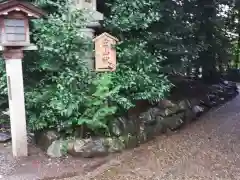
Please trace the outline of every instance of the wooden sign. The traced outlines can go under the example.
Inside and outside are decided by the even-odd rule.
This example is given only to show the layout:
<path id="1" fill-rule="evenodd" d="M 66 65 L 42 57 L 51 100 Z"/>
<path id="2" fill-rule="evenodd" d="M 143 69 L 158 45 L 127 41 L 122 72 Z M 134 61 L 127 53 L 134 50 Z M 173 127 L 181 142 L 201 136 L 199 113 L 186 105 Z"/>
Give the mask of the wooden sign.
<path id="1" fill-rule="evenodd" d="M 101 72 L 106 71 L 115 71 L 116 69 L 116 50 L 114 46 L 115 46 L 118 41 L 118 39 L 114 37 L 107 33 L 104 33 L 98 36 L 94 39 L 93 40 L 95 43 L 95 71 Z"/>

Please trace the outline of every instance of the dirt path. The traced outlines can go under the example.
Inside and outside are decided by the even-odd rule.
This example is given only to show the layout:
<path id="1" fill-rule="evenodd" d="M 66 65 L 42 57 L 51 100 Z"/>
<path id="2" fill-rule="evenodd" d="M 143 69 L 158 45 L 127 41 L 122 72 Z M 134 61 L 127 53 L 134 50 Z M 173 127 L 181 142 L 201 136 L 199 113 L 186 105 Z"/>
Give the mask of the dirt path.
<path id="1" fill-rule="evenodd" d="M 240 95 L 237 98 L 217 109 L 213 110 L 201 118 L 201 119 L 187 127 L 180 132 L 170 136 L 162 136 L 151 142 L 133 150 L 119 155 L 115 160 L 116 165 L 106 165 L 97 169 L 92 173 L 90 173 L 83 177 L 79 177 L 64 179 L 67 180 L 142 180 L 240 180 Z"/>

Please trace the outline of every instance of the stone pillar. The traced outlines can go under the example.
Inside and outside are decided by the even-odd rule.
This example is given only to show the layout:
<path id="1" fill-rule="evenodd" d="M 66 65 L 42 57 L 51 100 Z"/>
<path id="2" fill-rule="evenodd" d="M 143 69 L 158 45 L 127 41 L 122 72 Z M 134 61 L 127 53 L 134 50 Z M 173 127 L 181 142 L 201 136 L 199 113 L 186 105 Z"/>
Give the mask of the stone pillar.
<path id="1" fill-rule="evenodd" d="M 86 36 L 87 37 L 93 39 L 94 35 L 94 31 L 95 33 L 94 29 L 90 28 L 83 28 L 85 29 L 80 29 L 80 32 L 84 33 Z"/>
<path id="2" fill-rule="evenodd" d="M 7 50 L 3 52 L 3 53 L 6 64 L 7 81 L 8 87 L 9 110 L 10 112 L 11 129 L 12 141 L 12 148 L 13 156 L 17 157 L 26 156 L 28 155 L 27 140 L 26 120 L 25 109 L 24 91 L 23 82 L 22 61 L 23 55 L 23 51 L 21 50 Z"/>
<path id="3" fill-rule="evenodd" d="M 94 68 L 93 53 L 93 49 L 91 49 L 87 52 L 85 52 L 85 57 L 88 64 L 89 64 L 89 68 L 92 69 Z M 90 28 L 83 28 L 85 29 L 80 29 L 80 32 L 84 34 L 86 37 L 87 38 L 91 39 L 90 40 L 91 42 L 94 37 L 94 31 L 95 33 L 94 29 Z"/>
<path id="4" fill-rule="evenodd" d="M 87 26 L 86 28 L 82 29 L 80 29 L 80 32 L 83 33 L 88 37 L 92 39 L 94 38 L 94 28 L 98 27 L 100 26 L 99 21 L 102 20 L 103 20 L 103 14 L 97 11 L 97 0 L 87 0 L 89 1 L 83 0 L 73 0 L 72 3 L 71 9 L 80 9 L 84 10 L 83 16 L 85 16 L 85 19 L 89 22 L 86 22 Z M 88 62 L 91 69 L 94 67 L 93 54 L 93 50 L 92 48 L 91 52 L 86 52 L 86 59 Z"/>

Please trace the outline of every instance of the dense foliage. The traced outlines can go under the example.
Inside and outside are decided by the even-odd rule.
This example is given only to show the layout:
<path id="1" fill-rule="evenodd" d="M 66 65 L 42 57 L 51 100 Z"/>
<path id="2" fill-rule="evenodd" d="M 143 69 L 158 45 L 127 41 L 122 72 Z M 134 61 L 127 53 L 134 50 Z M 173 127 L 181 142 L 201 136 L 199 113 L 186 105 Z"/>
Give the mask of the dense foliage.
<path id="1" fill-rule="evenodd" d="M 192 72 L 192 68 L 195 69 L 195 76 L 199 74 L 198 70 L 202 68 L 202 74 L 208 81 L 210 76 L 212 77 L 223 71 L 230 61 L 231 46 L 230 38 L 226 35 L 231 30 L 227 26 L 226 18 L 228 11 L 225 11 L 226 7 L 233 8 L 232 5 L 233 1 L 227 1 L 201 0 L 197 1 L 193 0 L 165 1 L 134 1 L 122 3 L 120 0 L 109 0 L 110 8 L 110 13 L 109 18 L 111 22 L 113 18 L 113 26 L 119 26 L 119 30 L 127 36 L 138 38 L 140 37 L 148 41 L 148 47 L 154 52 L 164 59 L 163 65 L 165 70 L 170 71 L 169 67 L 178 72 L 190 73 Z M 144 24 L 136 24 L 139 21 L 144 21 Z M 152 20 L 146 22 L 145 18 L 145 17 Z M 154 20 L 150 18 L 154 16 Z M 125 29 L 127 26 L 127 32 Z M 131 23 L 135 21 L 136 23 Z"/>
<path id="2" fill-rule="evenodd" d="M 133 0 L 129 1 L 115 0 L 107 0 L 100 10 L 106 16 L 101 29 L 118 37 L 120 41 L 116 48 L 118 64 L 116 72 L 106 73 L 96 73 L 91 71 L 85 52 L 92 51 L 92 42 L 81 33 L 80 29 L 86 27 L 86 19 L 84 19 L 81 11 L 69 11 L 67 2 L 63 0 L 59 1 L 37 0 L 36 3 L 44 8 L 49 14 L 48 18 L 35 21 L 32 25 L 34 34 L 33 39 L 39 47 L 38 52 L 27 52 L 24 61 L 24 77 L 26 96 L 26 104 L 29 126 L 33 131 L 48 128 L 56 128 L 62 131 L 72 133 L 75 129 L 87 127 L 93 132 L 108 135 L 108 124 L 116 115 L 121 115 L 134 105 L 137 100 L 157 101 L 166 96 L 172 86 L 166 76 L 175 73 L 180 73 L 188 76 L 201 77 L 205 80 L 213 80 L 217 78 L 231 66 L 238 67 L 239 63 L 240 40 L 239 35 L 240 31 L 239 26 L 239 0 L 170 0 L 166 1 L 144 0 Z M 3 61 L 1 61 L 1 82 L 0 87 L 2 107 L 6 107 L 7 97 L 6 81 Z"/>

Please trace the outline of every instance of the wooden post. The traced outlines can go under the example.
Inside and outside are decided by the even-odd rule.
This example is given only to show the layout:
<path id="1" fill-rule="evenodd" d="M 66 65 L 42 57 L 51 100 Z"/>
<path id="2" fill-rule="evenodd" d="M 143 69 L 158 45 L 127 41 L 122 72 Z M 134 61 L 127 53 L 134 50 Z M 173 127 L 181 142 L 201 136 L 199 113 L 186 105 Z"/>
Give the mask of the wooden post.
<path id="1" fill-rule="evenodd" d="M 29 22 L 30 19 L 36 19 L 46 15 L 42 10 L 30 3 L 15 0 L 3 1 L 5 2 L 0 3 L 0 25 L 1 34 L 0 47 L 0 51 L 3 51 L 3 56 L 5 60 L 6 64 L 6 68 L 8 85 L 8 92 L 9 106 L 11 126 L 12 142 L 12 146 L 13 156 L 19 157 L 28 155 L 27 142 L 27 137 L 25 107 L 22 66 L 23 50 L 36 50 L 37 48 L 30 43 Z"/>
<path id="2" fill-rule="evenodd" d="M 13 156 L 17 157 L 26 156 L 28 155 L 27 140 L 26 122 L 25 107 L 24 93 L 23 80 L 22 65 L 23 51 L 18 49 L 14 50 L 9 49 L 11 50 L 6 49 L 3 53 L 6 65 L 7 80 L 8 88 L 9 109 L 10 113 L 11 128 L 12 142 L 12 148 Z"/>

